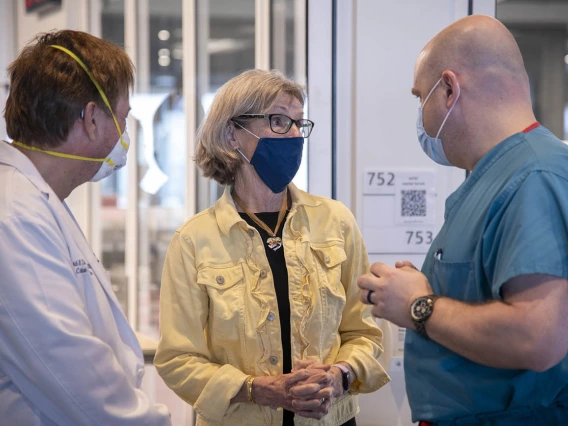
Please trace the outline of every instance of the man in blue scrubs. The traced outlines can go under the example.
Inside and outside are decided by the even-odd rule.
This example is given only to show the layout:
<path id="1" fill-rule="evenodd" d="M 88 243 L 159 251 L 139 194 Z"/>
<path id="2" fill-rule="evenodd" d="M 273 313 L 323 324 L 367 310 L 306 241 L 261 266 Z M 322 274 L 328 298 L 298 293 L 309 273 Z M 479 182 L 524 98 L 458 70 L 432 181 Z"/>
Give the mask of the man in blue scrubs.
<path id="1" fill-rule="evenodd" d="M 408 262 L 398 262 L 395 268 L 377 262 L 371 268 L 371 274 L 360 277 L 361 301 L 374 304 L 373 314 L 408 329 L 405 348 L 405 374 L 412 419 L 423 425 L 541 425 L 568 425 L 568 147 L 537 122 L 532 110 L 528 78 L 519 49 L 511 33 L 497 20 L 484 16 L 471 16 L 452 24 L 433 38 L 419 55 L 416 65 L 413 92 L 421 101 L 417 130 L 422 148 L 438 164 L 451 165 L 471 171 L 470 177 L 446 200 L 445 223 L 433 243 L 420 273 Z"/>

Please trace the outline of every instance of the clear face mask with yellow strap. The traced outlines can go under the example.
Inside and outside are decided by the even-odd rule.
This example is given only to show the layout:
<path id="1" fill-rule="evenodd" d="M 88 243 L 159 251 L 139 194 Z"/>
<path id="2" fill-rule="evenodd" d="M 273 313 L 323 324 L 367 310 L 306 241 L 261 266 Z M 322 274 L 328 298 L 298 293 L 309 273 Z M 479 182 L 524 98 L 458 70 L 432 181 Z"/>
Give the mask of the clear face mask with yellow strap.
<path id="1" fill-rule="evenodd" d="M 90 180 L 92 182 L 97 182 L 123 167 L 127 161 L 127 154 L 130 142 L 128 135 L 127 129 L 122 133 L 116 117 L 113 112 L 109 102 L 104 92 L 90 71 L 80 58 L 76 56 L 73 52 L 61 46 L 55 45 L 51 45 L 51 47 L 61 50 L 73 58 L 83 69 L 87 74 L 99 92 L 112 117 L 118 132 L 119 138 L 115 146 L 106 158 L 92 158 L 51 151 L 29 146 L 17 141 L 12 141 L 13 144 L 25 149 L 29 150 L 42 152 L 54 156 L 79 160 L 95 162 L 101 162 L 101 165 L 97 172 Z"/>

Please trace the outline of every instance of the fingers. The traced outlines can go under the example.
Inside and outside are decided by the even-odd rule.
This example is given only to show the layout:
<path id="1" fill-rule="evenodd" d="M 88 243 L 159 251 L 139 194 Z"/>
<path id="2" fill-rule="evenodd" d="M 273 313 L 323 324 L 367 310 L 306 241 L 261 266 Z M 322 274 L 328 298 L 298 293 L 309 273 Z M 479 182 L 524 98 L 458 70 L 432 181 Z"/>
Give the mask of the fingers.
<path id="1" fill-rule="evenodd" d="M 389 274 L 394 268 L 384 263 L 380 262 L 376 262 L 371 265 L 370 270 L 371 274 L 377 277 L 382 277 Z"/>
<path id="2" fill-rule="evenodd" d="M 313 406 L 316 407 L 312 410 L 297 410 L 296 412 L 299 416 L 321 420 L 328 412 L 332 402 L 328 399 L 322 400 L 318 399 L 313 401 Z"/>
<path id="3" fill-rule="evenodd" d="M 289 393 L 293 398 L 302 399 L 310 399 L 315 394 L 327 386 L 328 385 L 321 385 L 317 383 L 311 383 L 309 384 L 299 385 L 295 386 L 291 389 Z"/>
<path id="4" fill-rule="evenodd" d="M 290 388 L 289 393 L 293 398 L 307 399 L 321 390 L 331 386 L 333 382 L 333 377 L 331 373 L 324 372 L 320 370 L 319 372 L 300 382 L 296 382 L 296 384 Z M 326 397 L 324 392 L 321 397 Z"/>
<path id="5" fill-rule="evenodd" d="M 366 284 L 361 285 L 359 280 L 360 280 L 364 277 L 359 277 L 359 279 L 357 283 L 361 289 L 359 293 L 359 299 L 361 303 L 369 305 L 370 304 L 374 304 L 376 299 L 372 299 L 375 292 L 378 287 L 373 286 L 373 288 L 367 288 L 365 287 L 370 287 Z"/>
<path id="6" fill-rule="evenodd" d="M 303 398 L 296 398 L 292 400 L 312 400 L 331 399 L 333 396 L 334 390 L 333 386 L 328 386 L 323 388 L 322 388 L 311 394 L 306 396 Z"/>
<path id="7" fill-rule="evenodd" d="M 322 398 L 315 398 L 317 399 L 303 400 L 293 400 L 292 405 L 295 411 L 320 411 L 322 406 L 326 400 Z"/>
<path id="8" fill-rule="evenodd" d="M 399 261 L 395 263 L 395 267 L 398 269 L 402 269 L 406 267 L 416 270 L 419 270 L 409 261 L 405 260 L 403 261 Z"/>
<path id="9" fill-rule="evenodd" d="M 295 372 L 299 370 L 308 368 L 311 365 L 317 362 L 316 360 L 312 359 L 309 359 L 305 360 L 301 360 L 296 363 L 292 369 L 291 372 Z"/>
<path id="10" fill-rule="evenodd" d="M 379 278 L 371 274 L 367 274 L 360 276 L 357 281 L 357 283 L 358 287 L 362 290 L 372 290 L 374 291 L 376 289 Z"/>
<path id="11" fill-rule="evenodd" d="M 331 365 L 327 365 L 316 363 L 309 366 L 308 369 L 313 370 L 319 370 L 319 372 L 329 372 L 330 368 L 331 370 Z"/>
<path id="12" fill-rule="evenodd" d="M 371 311 L 371 315 L 376 318 L 378 319 L 382 319 L 383 317 L 383 316 L 379 308 L 375 305 L 374 305 Z"/>
<path id="13" fill-rule="evenodd" d="M 307 379 L 314 375 L 314 370 L 304 369 L 288 374 L 285 380 L 285 386 L 288 390 L 289 389 L 297 383 Z"/>
<path id="14" fill-rule="evenodd" d="M 296 388 L 300 386 L 304 386 L 310 384 L 320 385 L 320 387 L 324 387 L 330 384 L 332 380 L 331 374 L 325 371 L 318 369 L 311 369 L 305 371 L 311 371 L 312 374 L 310 376 L 303 379 L 295 382 L 291 388 Z"/>
<path id="15" fill-rule="evenodd" d="M 297 362 L 294 366 L 292 370 L 292 372 L 294 372 L 303 369 L 319 369 L 327 371 L 332 366 L 322 364 L 318 361 L 314 359 L 310 359 L 306 360 L 302 360 Z"/>

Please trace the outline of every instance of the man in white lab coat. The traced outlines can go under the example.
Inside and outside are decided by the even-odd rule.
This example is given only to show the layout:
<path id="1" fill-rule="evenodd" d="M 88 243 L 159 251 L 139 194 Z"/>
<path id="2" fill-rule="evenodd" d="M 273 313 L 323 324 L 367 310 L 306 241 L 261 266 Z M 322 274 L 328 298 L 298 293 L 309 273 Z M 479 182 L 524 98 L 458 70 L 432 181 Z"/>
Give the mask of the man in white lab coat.
<path id="1" fill-rule="evenodd" d="M 82 32 L 60 31 L 42 35 L 24 49 L 8 70 L 11 86 L 5 112 L 8 133 L 14 143 L 0 142 L 0 423 L 4 425 L 170 425 L 170 417 L 166 407 L 153 404 L 140 388 L 144 367 L 140 346 L 114 295 L 108 275 L 92 251 L 64 201 L 74 188 L 86 182 L 100 180 L 125 165 L 128 146 L 126 123 L 129 108 L 128 92 L 134 80 L 134 69 L 127 55 L 118 47 Z"/>

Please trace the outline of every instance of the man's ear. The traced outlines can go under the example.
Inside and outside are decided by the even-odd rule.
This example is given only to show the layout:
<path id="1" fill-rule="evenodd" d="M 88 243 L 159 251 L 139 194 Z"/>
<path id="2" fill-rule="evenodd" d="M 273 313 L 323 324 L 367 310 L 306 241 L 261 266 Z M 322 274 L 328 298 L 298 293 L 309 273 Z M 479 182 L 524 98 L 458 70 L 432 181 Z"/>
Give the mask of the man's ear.
<path id="1" fill-rule="evenodd" d="M 225 136 L 227 140 L 234 149 L 240 148 L 240 144 L 236 137 L 235 131 L 236 129 L 234 122 L 230 121 L 229 121 L 225 130 Z"/>
<path id="2" fill-rule="evenodd" d="M 445 70 L 442 74 L 442 79 L 441 83 L 444 89 L 446 96 L 446 105 L 448 109 L 452 107 L 455 103 L 457 101 L 458 95 L 460 92 L 459 83 L 457 77 L 454 72 L 449 70 Z"/>
<path id="3" fill-rule="evenodd" d="M 98 132 L 97 128 L 97 124 L 98 108 L 94 102 L 90 102 L 84 107 L 83 120 L 83 124 L 85 131 L 88 135 L 91 141 L 95 141 L 97 138 Z"/>

